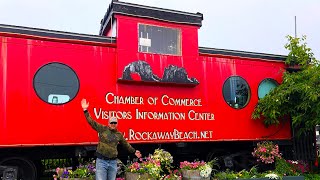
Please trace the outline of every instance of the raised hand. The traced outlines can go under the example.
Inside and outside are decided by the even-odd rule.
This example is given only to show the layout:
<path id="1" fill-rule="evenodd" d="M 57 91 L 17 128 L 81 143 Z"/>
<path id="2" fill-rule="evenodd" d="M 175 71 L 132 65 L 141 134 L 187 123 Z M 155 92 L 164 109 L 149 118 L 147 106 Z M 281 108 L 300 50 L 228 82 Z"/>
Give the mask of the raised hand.
<path id="1" fill-rule="evenodd" d="M 81 101 L 81 105 L 84 111 L 85 110 L 89 107 L 89 102 L 86 101 L 86 99 L 82 99 Z"/>

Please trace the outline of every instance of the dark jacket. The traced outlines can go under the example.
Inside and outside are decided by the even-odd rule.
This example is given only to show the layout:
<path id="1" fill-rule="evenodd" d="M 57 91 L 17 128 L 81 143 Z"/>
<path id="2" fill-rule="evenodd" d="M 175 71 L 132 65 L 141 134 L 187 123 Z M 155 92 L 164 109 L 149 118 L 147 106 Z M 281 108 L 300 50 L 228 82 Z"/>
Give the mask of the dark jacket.
<path id="1" fill-rule="evenodd" d="M 135 149 L 125 140 L 122 134 L 122 133 L 115 129 L 115 130 L 110 129 L 109 127 L 98 123 L 94 120 L 91 117 L 88 111 L 86 109 L 84 112 L 86 119 L 93 129 L 97 131 L 99 134 L 99 142 L 97 148 L 97 153 L 99 153 L 105 157 L 108 158 L 112 158 L 110 159 L 116 158 L 118 154 L 117 147 L 118 143 L 121 143 L 130 153 L 134 153 Z"/>

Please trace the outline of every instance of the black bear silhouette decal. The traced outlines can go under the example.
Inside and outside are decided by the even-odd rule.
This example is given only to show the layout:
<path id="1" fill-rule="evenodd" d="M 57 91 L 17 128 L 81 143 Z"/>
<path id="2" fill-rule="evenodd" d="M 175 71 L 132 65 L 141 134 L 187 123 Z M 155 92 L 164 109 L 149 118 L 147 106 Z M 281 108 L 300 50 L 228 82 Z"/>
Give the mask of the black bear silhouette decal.
<path id="1" fill-rule="evenodd" d="M 129 63 L 125 68 L 124 68 L 121 79 L 126 80 L 137 81 L 137 75 L 139 80 L 143 81 L 156 82 L 166 82 L 171 83 L 186 84 L 193 84 L 198 85 L 199 81 L 195 78 L 189 78 L 186 69 L 182 67 L 180 67 L 173 65 L 169 65 L 169 67 L 165 68 L 162 79 L 153 73 L 151 66 L 146 62 L 141 60 L 140 60 Z"/>

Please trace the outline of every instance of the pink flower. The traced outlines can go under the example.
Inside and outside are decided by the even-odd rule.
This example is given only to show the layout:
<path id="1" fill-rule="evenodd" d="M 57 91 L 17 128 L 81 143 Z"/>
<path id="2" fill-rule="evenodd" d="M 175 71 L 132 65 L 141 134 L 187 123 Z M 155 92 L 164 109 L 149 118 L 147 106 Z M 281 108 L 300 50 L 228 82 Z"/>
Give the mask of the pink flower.
<path id="1" fill-rule="evenodd" d="M 281 158 L 281 154 L 279 153 L 279 149 L 278 145 L 274 145 L 271 141 L 266 141 L 258 143 L 257 142 L 257 146 L 252 153 L 253 156 L 256 157 L 257 157 L 257 161 L 260 161 L 266 164 L 270 164 L 274 162 L 276 158 Z"/>
<path id="2" fill-rule="evenodd" d="M 60 168 L 58 166 L 56 169 L 56 173 L 59 174 Z"/>
<path id="3" fill-rule="evenodd" d="M 260 151 L 262 152 L 266 152 L 268 150 L 264 147 L 262 147 Z"/>

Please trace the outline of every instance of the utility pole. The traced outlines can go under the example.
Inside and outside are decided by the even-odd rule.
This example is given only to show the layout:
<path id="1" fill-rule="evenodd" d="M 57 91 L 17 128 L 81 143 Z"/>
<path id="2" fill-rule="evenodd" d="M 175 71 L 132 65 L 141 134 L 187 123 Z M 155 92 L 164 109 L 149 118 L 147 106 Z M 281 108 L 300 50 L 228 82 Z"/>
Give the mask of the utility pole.
<path id="1" fill-rule="evenodd" d="M 297 38 L 297 27 L 296 20 L 296 16 L 294 17 L 295 27 L 295 38 Z"/>

